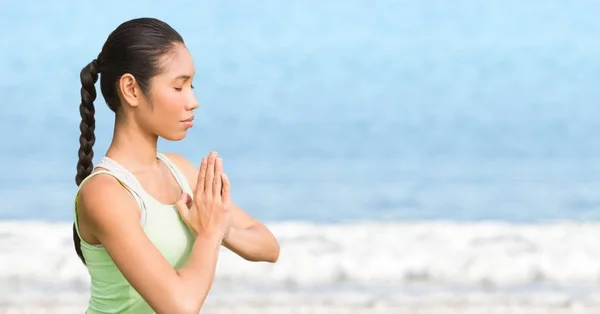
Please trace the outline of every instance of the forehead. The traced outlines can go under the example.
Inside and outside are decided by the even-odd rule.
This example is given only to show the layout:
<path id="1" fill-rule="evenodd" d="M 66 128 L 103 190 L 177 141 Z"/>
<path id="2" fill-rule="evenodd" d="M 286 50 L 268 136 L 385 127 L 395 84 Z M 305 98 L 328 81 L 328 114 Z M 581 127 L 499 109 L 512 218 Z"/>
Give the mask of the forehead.
<path id="1" fill-rule="evenodd" d="M 160 62 L 161 72 L 158 76 L 167 79 L 175 79 L 182 76 L 187 76 L 192 77 L 195 71 L 193 59 L 188 49 L 182 43 L 177 43 L 170 52 L 161 58 Z"/>

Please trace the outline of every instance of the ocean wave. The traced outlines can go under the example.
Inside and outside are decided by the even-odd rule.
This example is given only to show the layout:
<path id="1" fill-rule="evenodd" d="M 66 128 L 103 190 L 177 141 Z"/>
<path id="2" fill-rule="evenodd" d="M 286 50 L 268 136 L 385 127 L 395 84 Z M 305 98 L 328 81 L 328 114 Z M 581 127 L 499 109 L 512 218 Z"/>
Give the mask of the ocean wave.
<path id="1" fill-rule="evenodd" d="M 406 285 L 469 286 L 496 288 L 535 285 L 596 285 L 600 277 L 600 247 L 594 243 L 600 235 L 600 223 L 561 222 L 541 224 L 513 224 L 501 222 L 464 223 L 454 222 L 413 222 L 320 224 L 296 222 L 268 224 L 281 243 L 280 259 L 276 264 L 248 262 L 224 248 L 217 267 L 216 282 L 224 284 L 230 282 L 240 284 L 294 287 L 361 286 L 369 287 Z M 34 282 L 58 286 L 85 285 L 89 280 L 86 270 L 74 253 L 71 237 L 71 224 L 23 221 L 0 221 L 0 282 Z"/>

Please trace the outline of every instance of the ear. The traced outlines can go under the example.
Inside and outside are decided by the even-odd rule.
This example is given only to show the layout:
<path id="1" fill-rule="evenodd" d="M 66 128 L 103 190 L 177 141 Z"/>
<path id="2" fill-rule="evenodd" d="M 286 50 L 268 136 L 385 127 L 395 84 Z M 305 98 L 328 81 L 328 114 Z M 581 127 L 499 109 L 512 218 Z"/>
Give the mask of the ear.
<path id="1" fill-rule="evenodd" d="M 139 106 L 141 99 L 142 94 L 139 86 L 134 76 L 128 73 L 124 73 L 119 80 L 119 86 L 122 96 L 125 101 L 125 103 L 133 107 Z"/>

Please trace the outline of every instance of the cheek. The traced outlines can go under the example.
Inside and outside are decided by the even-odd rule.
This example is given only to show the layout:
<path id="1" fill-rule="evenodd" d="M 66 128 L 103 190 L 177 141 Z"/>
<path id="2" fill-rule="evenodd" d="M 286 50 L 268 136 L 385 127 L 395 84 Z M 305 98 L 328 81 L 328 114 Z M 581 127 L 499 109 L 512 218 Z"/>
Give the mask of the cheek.
<path id="1" fill-rule="evenodd" d="M 156 98 L 154 98 L 153 105 L 154 106 L 153 115 L 159 118 L 164 118 L 167 116 L 172 117 L 176 116 L 178 117 L 181 110 L 180 105 L 182 96 L 181 95 L 182 93 L 175 90 L 165 90 L 159 94 L 157 92 Z"/>

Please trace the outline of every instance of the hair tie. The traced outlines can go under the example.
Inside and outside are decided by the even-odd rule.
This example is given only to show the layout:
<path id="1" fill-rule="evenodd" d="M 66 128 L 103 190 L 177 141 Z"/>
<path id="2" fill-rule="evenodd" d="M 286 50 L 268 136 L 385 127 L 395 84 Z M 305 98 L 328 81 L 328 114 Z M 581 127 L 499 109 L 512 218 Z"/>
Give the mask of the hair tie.
<path id="1" fill-rule="evenodd" d="M 99 63 L 97 59 L 93 59 L 91 63 L 93 67 L 96 71 L 98 73 L 100 73 L 100 67 Z"/>

